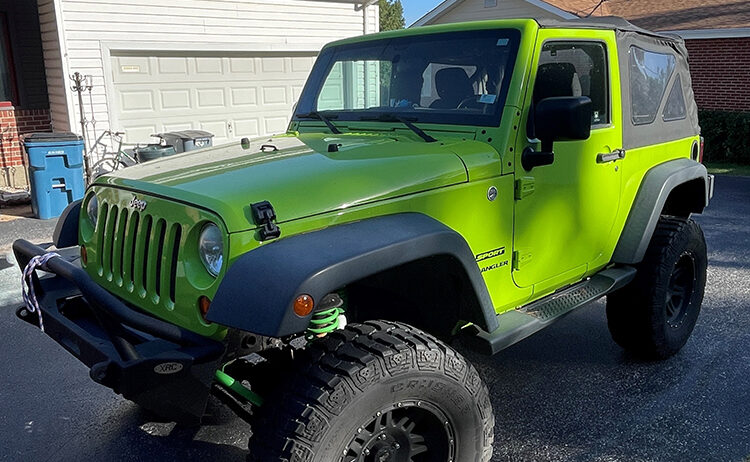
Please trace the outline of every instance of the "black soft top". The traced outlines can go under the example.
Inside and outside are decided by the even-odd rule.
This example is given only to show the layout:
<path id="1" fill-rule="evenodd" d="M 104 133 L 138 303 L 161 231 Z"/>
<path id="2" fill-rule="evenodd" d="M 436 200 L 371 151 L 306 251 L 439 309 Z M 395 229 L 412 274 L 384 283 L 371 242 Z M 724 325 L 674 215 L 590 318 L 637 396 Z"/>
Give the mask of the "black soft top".
<path id="1" fill-rule="evenodd" d="M 613 30 L 633 32 L 649 36 L 677 42 L 682 42 L 681 38 L 674 34 L 665 33 L 650 31 L 639 27 L 620 17 L 614 16 L 598 16 L 594 17 L 569 19 L 540 18 L 535 19 L 541 28 L 577 28 L 592 29 Z"/>
<path id="2" fill-rule="evenodd" d="M 697 111 L 688 64 L 688 53 L 683 39 L 676 35 L 649 31 L 634 25 L 620 17 L 609 16 L 574 19 L 535 19 L 541 28 L 560 28 L 614 30 L 617 43 L 620 73 L 623 120 L 623 148 L 628 149 L 653 145 L 694 136 L 700 134 Z M 659 105 L 659 115 L 663 112 L 671 88 L 678 83 L 681 88 L 687 113 L 683 119 L 666 121 L 661 117 L 657 117 L 653 122 L 645 124 L 637 124 L 632 113 L 632 99 L 644 96 L 639 94 L 632 94 L 631 81 L 632 65 L 631 54 L 634 47 L 651 52 L 671 55 L 675 57 L 675 67 Z"/>

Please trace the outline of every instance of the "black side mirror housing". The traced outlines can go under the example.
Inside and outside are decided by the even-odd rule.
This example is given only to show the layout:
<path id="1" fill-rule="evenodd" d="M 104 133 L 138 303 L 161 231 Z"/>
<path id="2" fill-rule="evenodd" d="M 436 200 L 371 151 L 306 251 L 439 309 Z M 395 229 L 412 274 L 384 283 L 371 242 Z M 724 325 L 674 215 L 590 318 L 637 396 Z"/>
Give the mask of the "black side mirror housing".
<path id="1" fill-rule="evenodd" d="M 527 147 L 522 156 L 522 165 L 527 171 L 536 166 L 552 164 L 554 158 L 553 143 L 557 141 L 563 141 L 584 140 L 589 138 L 591 129 L 592 103 L 589 97 L 582 96 L 580 97 L 552 97 L 543 99 L 536 104 L 533 117 L 535 135 L 541 142 L 541 152 L 536 152 Z"/>

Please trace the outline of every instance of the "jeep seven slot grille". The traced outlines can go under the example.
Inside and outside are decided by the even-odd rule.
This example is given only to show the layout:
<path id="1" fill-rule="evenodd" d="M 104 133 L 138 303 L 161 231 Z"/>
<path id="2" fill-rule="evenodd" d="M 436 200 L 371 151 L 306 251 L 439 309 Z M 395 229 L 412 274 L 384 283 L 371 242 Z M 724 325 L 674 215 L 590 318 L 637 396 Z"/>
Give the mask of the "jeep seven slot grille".
<path id="1" fill-rule="evenodd" d="M 100 265 L 100 275 L 120 287 L 143 298 L 149 298 L 156 304 L 164 303 L 169 306 L 173 306 L 175 301 L 175 285 L 182 229 L 181 224 L 168 222 L 163 218 L 156 217 L 147 213 L 110 204 L 103 203 L 100 207 L 99 225 L 97 229 L 98 252 Z"/>

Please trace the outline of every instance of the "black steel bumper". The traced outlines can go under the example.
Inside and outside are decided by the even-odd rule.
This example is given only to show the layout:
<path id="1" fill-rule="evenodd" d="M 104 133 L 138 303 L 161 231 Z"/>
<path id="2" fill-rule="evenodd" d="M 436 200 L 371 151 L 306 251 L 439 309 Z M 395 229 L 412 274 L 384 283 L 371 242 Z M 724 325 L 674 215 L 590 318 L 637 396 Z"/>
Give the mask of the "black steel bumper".
<path id="1" fill-rule="evenodd" d="M 185 425 L 198 425 L 204 412 L 215 373 L 222 358 L 225 348 L 223 344 L 132 309 L 93 281 L 77 263 L 74 257 L 61 256 L 50 259 L 46 265 L 50 273 L 35 277 L 35 290 L 42 313 L 46 334 L 52 338 L 90 368 L 90 375 L 93 380 L 112 389 L 116 392 L 163 417 Z M 21 270 L 32 257 L 46 253 L 43 248 L 24 240 L 16 240 L 12 246 Z M 18 317 L 36 326 L 38 322 L 38 316 L 22 307 L 17 310 Z"/>

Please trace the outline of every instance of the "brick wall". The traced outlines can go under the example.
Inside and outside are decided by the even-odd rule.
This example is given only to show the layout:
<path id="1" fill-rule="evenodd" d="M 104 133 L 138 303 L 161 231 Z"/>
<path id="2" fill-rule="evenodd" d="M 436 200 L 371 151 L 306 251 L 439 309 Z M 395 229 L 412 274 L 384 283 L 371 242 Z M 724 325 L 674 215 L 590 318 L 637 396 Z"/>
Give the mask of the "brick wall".
<path id="1" fill-rule="evenodd" d="M 750 111 L 750 38 L 724 38 L 722 39 L 691 39 L 686 41 L 689 54 L 689 62 L 696 101 L 699 109 L 706 109 L 740 111 Z"/>
<path id="2" fill-rule="evenodd" d="M 48 109 L 23 109 L 8 107 L 0 107 L 0 187 L 11 188 L 25 188 L 28 184 L 28 179 L 25 156 L 20 142 L 23 135 L 34 132 L 51 131 L 50 115 Z"/>

